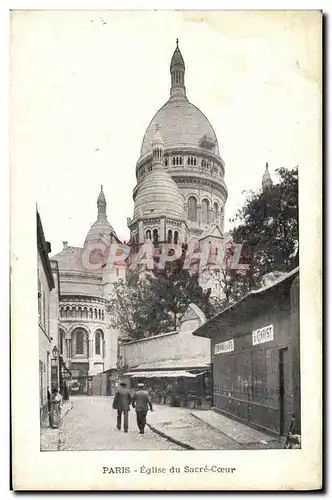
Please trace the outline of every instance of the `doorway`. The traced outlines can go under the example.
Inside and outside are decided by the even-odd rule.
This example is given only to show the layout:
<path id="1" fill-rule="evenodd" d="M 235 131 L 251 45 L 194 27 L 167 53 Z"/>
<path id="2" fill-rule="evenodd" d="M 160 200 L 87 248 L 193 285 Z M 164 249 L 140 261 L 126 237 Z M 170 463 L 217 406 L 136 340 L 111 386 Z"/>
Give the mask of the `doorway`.
<path id="1" fill-rule="evenodd" d="M 287 348 L 279 349 L 279 397 L 280 419 L 280 435 L 283 436 L 285 432 L 286 420 L 286 405 L 285 403 L 286 385 L 285 359 L 287 354 Z"/>

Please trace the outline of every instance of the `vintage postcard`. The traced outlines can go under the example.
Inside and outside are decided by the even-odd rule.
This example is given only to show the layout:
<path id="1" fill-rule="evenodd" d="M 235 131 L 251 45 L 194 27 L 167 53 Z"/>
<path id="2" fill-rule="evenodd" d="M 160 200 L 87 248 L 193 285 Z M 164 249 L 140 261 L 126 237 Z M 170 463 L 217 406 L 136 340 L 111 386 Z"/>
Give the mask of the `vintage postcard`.
<path id="1" fill-rule="evenodd" d="M 13 490 L 114 490 L 316 490 L 322 487 L 321 317 L 322 65 L 322 13 L 318 11 L 238 11 L 12 10 L 11 15 L 10 107 L 11 199 L 11 334 Z"/>

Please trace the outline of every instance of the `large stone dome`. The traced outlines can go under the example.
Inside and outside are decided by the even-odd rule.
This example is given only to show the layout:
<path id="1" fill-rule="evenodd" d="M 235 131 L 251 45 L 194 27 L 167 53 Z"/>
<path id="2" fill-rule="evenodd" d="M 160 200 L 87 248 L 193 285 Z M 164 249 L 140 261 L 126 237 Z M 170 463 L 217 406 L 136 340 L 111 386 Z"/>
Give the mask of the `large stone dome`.
<path id="1" fill-rule="evenodd" d="M 192 147 L 199 148 L 200 141 L 205 136 L 213 140 L 215 144 L 214 150 L 212 150 L 215 154 L 219 155 L 219 151 L 217 138 L 212 126 L 206 116 L 184 96 L 173 96 L 166 103 L 155 115 L 149 125 L 144 136 L 141 148 L 141 156 L 151 152 L 151 141 L 153 137 L 156 125 L 160 125 L 165 149 L 179 147 L 179 148 Z"/>

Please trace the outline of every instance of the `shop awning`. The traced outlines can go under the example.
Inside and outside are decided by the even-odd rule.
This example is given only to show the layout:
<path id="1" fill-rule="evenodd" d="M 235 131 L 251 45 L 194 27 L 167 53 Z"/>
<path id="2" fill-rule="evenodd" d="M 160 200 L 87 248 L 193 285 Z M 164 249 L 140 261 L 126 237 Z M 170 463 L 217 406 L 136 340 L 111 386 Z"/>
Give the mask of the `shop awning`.
<path id="1" fill-rule="evenodd" d="M 143 371 L 141 372 L 128 372 L 123 375 L 126 376 L 130 376 L 134 378 L 160 378 L 164 377 L 169 378 L 183 377 L 190 378 L 194 378 L 201 374 L 193 374 L 187 371 L 159 371 L 149 372 Z"/>

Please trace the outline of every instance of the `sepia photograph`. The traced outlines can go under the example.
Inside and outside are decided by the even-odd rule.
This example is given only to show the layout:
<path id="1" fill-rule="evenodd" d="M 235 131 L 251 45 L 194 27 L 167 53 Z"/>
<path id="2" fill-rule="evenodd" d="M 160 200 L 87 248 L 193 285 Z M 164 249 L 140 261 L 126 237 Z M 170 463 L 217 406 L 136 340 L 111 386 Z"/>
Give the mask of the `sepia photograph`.
<path id="1" fill-rule="evenodd" d="M 24 258 L 30 258 L 26 284 L 31 296 L 29 306 L 11 302 L 29 310 L 31 321 L 26 336 L 33 337 L 26 366 L 33 419 L 33 448 L 42 461 L 64 456 L 68 467 L 86 452 L 167 452 L 166 465 L 141 460 L 137 466 L 105 458 L 98 474 L 104 477 L 128 473 L 149 476 L 205 473 L 204 488 L 217 475 L 230 482 L 238 472 L 234 460 L 252 461 L 250 451 L 263 463 L 266 449 L 280 462 L 296 460 L 303 449 L 310 412 L 306 412 L 303 363 L 319 363 L 320 321 L 307 304 L 303 286 L 319 287 L 320 265 L 319 257 L 314 259 L 319 272 L 307 273 L 308 259 L 302 258 L 304 233 L 317 231 L 307 213 L 307 184 L 317 176 L 313 198 L 319 219 L 320 178 L 321 62 L 322 13 L 318 11 L 110 11 L 19 10 L 11 12 L 12 242 L 12 266 L 19 265 L 20 239 L 28 234 Z M 199 461 L 198 466 L 186 458 L 188 451 L 243 451 L 230 460 Z M 14 461 L 23 419 L 14 406 L 23 404 L 17 376 L 13 387 Z M 16 348 L 21 334 L 14 320 L 12 370 L 19 374 L 22 346 Z M 316 350 L 307 347 L 304 341 L 302 313 L 308 314 L 307 326 L 315 324 Z M 45 489 L 66 489 L 65 480 L 53 478 Z M 69 489 L 104 489 L 100 486 L 80 486 L 78 480 Z M 16 483 L 25 485 L 23 469 L 16 473 Z M 312 484 L 319 484 L 319 468 L 312 477 Z M 311 247 L 319 254 L 319 237 Z M 283 484 L 301 488 L 301 484 L 287 482 Z M 11 277 L 15 294 L 15 270 Z"/>

